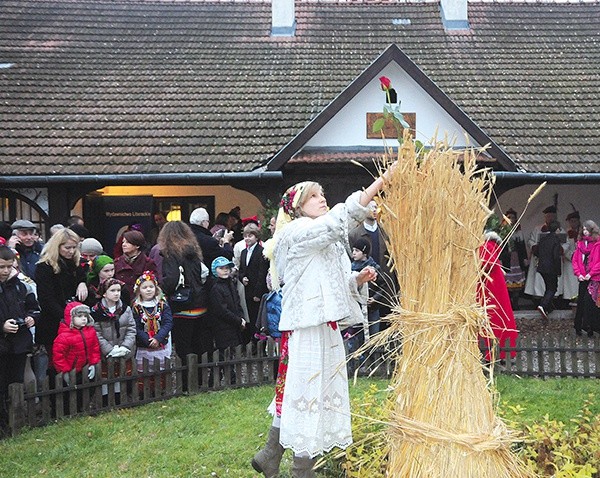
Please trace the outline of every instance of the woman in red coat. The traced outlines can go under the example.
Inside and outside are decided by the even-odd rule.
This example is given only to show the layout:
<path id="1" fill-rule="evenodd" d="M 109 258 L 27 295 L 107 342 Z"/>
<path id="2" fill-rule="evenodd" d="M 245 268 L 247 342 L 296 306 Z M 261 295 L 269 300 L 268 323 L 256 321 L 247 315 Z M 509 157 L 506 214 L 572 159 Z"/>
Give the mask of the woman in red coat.
<path id="1" fill-rule="evenodd" d="M 499 257 L 501 250 L 501 238 L 494 232 L 487 232 L 485 236 L 485 242 L 479 249 L 479 255 L 482 262 L 482 269 L 485 273 L 479 285 L 477 292 L 477 298 L 480 303 L 485 306 L 493 334 L 503 348 L 508 340 L 511 347 L 515 347 L 518 333 L 509 295 Z M 490 350 L 493 345 L 489 338 L 483 337 L 487 347 L 486 360 L 490 361 Z M 500 355 L 501 360 L 505 359 L 505 352 L 501 350 Z M 510 356 L 515 358 L 516 352 L 512 351 Z"/>
<path id="2" fill-rule="evenodd" d="M 74 369 L 78 372 L 85 371 L 91 381 L 95 375 L 95 364 L 99 363 L 101 359 L 99 341 L 94 327 L 89 307 L 79 302 L 72 302 L 66 305 L 64 316 L 64 321 L 60 323 L 58 333 L 53 346 L 53 361 L 55 368 L 58 372 L 67 373 Z"/>

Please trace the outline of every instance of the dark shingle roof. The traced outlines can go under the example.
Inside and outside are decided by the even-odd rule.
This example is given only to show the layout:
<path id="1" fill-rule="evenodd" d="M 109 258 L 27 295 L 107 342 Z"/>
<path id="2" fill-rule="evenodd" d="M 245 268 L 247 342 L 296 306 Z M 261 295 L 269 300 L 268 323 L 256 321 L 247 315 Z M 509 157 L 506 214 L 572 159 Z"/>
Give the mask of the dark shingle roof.
<path id="1" fill-rule="evenodd" d="M 441 24 L 438 3 L 385 1 L 337 2 L 296 1 L 297 32 L 294 38 L 270 37 L 270 1 L 118 1 L 74 0 L 55 1 L 5 0 L 0 18 L 0 63 L 13 63 L 13 67 L 0 69 L 0 157 L 3 172 L 18 175 L 251 171 L 263 165 L 292 139 L 391 44 L 396 44 L 491 138 L 525 170 L 547 172 L 596 172 L 600 163 L 600 3 L 469 3 L 470 31 L 446 33 Z"/>

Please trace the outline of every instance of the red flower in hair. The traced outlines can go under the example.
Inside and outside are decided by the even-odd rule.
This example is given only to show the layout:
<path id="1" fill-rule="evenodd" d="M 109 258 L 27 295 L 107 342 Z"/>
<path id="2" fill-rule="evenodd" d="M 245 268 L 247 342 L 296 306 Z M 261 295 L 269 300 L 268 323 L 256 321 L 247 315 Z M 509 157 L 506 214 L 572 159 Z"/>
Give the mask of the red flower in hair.
<path id="1" fill-rule="evenodd" d="M 286 214 L 291 215 L 293 214 L 293 206 L 294 198 L 297 192 L 294 188 L 285 193 L 282 197 L 280 204 Z"/>
<path id="2" fill-rule="evenodd" d="M 152 281 L 156 282 L 156 276 L 153 271 L 147 270 L 148 271 L 144 271 L 140 277 L 143 281 Z"/>

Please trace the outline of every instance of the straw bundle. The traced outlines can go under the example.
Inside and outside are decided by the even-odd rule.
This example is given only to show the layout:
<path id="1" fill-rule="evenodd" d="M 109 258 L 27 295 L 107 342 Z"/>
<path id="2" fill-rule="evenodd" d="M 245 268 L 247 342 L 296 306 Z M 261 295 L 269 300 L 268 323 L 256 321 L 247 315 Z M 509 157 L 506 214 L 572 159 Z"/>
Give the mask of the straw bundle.
<path id="1" fill-rule="evenodd" d="M 422 478 L 448 477 L 493 478 L 530 476 L 509 449 L 515 437 L 495 415 L 493 397 L 483 372 L 478 344 L 478 334 L 489 329 L 484 310 L 476 303 L 476 286 L 481 273 L 477 251 L 482 241 L 483 227 L 490 212 L 487 206 L 491 193 L 492 175 L 476 170 L 475 154 L 471 149 L 458 153 L 439 143 L 422 160 L 417 157 L 412 140 L 406 134 L 398 155 L 398 162 L 387 181 L 384 196 L 380 197 L 382 209 L 380 221 L 389 238 L 388 246 L 402 294 L 401 303 L 388 318 L 391 326 L 374 340 L 373 346 L 388 344 L 396 337 L 401 336 L 401 350 L 394 351 L 397 365 L 391 383 L 395 400 L 392 416 L 388 473 L 390 477 Z M 389 156 L 383 159 L 382 170 L 392 161 Z"/>

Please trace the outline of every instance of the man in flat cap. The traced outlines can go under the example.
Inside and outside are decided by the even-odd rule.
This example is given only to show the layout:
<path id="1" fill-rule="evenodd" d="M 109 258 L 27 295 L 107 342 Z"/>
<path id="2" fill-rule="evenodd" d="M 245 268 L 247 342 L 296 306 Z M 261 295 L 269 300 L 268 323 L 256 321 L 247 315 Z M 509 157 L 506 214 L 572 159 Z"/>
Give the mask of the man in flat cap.
<path id="1" fill-rule="evenodd" d="M 21 271 L 29 278 L 35 277 L 35 270 L 37 266 L 43 246 L 38 240 L 37 232 L 37 227 L 29 220 L 22 219 L 14 221 L 11 226 L 13 233 L 7 244 L 18 252 Z"/>

